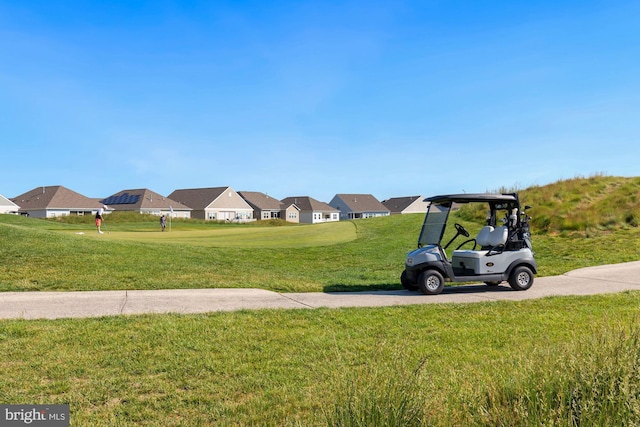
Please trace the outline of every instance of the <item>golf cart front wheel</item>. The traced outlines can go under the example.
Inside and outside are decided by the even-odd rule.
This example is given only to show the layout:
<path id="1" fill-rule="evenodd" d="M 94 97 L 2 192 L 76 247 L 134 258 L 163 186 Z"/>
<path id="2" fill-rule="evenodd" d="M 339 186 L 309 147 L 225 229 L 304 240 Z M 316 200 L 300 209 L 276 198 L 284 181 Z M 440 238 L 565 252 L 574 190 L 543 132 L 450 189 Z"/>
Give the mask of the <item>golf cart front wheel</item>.
<path id="1" fill-rule="evenodd" d="M 426 295 L 435 295 L 441 293 L 444 288 L 444 279 L 442 275 L 438 271 L 434 270 L 425 270 L 419 275 L 417 284 L 421 292 Z"/>
<path id="2" fill-rule="evenodd" d="M 406 289 L 410 291 L 414 291 L 418 289 L 418 287 L 416 283 L 412 282 L 408 279 L 406 270 L 405 269 L 402 273 L 400 278 L 402 286 Z"/>
<path id="3" fill-rule="evenodd" d="M 532 271 L 528 267 L 524 266 L 519 266 L 514 269 L 511 273 L 509 279 L 509 283 L 511 287 L 515 290 L 520 291 L 529 289 L 533 285 L 534 277 Z"/>

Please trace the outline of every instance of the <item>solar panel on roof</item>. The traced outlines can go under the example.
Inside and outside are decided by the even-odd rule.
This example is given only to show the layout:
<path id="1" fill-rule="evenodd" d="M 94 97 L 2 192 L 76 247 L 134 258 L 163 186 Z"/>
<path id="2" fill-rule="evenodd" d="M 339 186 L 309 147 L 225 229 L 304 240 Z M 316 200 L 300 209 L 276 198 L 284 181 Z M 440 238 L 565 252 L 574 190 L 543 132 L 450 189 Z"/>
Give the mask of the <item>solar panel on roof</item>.
<path id="1" fill-rule="evenodd" d="M 109 205 L 135 204 L 139 201 L 140 195 L 130 195 L 127 193 L 123 193 L 122 195 L 116 196 L 111 196 L 101 201 L 102 204 Z"/>

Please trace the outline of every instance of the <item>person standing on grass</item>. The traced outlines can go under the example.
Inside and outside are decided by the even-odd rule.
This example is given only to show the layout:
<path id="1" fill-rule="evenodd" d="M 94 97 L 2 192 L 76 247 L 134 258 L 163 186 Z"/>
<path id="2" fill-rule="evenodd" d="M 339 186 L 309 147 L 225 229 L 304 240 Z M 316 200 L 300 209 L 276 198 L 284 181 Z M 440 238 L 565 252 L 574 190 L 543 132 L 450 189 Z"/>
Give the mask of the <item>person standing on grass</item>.
<path id="1" fill-rule="evenodd" d="M 164 214 L 162 214 L 160 218 L 161 231 L 164 232 L 166 227 L 166 218 Z"/>
<path id="2" fill-rule="evenodd" d="M 102 221 L 103 221 L 104 207 L 102 207 L 98 209 L 98 210 L 95 217 L 95 223 L 99 234 L 103 234 L 103 231 L 101 231 Z"/>

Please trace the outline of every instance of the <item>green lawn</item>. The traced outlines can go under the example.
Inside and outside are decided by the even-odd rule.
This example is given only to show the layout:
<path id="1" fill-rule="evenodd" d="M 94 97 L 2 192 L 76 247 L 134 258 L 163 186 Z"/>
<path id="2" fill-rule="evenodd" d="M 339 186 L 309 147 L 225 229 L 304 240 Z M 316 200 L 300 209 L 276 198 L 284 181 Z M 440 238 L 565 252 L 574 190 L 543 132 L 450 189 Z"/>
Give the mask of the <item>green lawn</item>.
<path id="1" fill-rule="evenodd" d="M 302 248 L 332 245 L 353 241 L 357 238 L 355 225 L 350 222 L 341 222 L 333 224 L 303 225 L 295 227 L 252 226 L 214 227 L 197 227 L 179 224 L 163 232 L 147 224 L 133 229 L 130 224 L 127 228 L 116 225 L 100 236 L 92 230 L 82 230 L 74 229 L 65 231 L 81 238 L 93 238 L 116 242 L 150 243 L 155 244 L 167 244 L 188 247 L 193 246 L 213 248 L 259 248 L 263 249 L 284 248 Z"/>

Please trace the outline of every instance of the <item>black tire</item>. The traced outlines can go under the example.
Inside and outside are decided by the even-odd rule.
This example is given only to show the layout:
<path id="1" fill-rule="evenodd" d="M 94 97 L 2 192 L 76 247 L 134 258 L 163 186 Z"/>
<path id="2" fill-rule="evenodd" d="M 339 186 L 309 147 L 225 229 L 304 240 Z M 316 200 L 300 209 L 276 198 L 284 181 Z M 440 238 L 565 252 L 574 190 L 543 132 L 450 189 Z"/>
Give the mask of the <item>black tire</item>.
<path id="1" fill-rule="evenodd" d="M 421 292 L 426 295 L 435 295 L 441 293 L 444 288 L 444 279 L 441 273 L 436 270 L 425 270 L 419 275 L 417 284 Z"/>
<path id="2" fill-rule="evenodd" d="M 406 289 L 410 291 L 414 291 L 418 290 L 418 287 L 416 283 L 409 281 L 406 270 L 404 270 L 401 275 L 400 280 L 402 285 L 404 289 Z"/>
<path id="3" fill-rule="evenodd" d="M 514 290 L 521 291 L 529 289 L 533 285 L 534 277 L 531 269 L 525 266 L 517 266 L 511 273 L 509 279 L 509 284 Z"/>
<path id="4" fill-rule="evenodd" d="M 498 286 L 502 283 L 498 281 L 489 281 L 484 283 L 489 287 L 493 287 Z"/>

